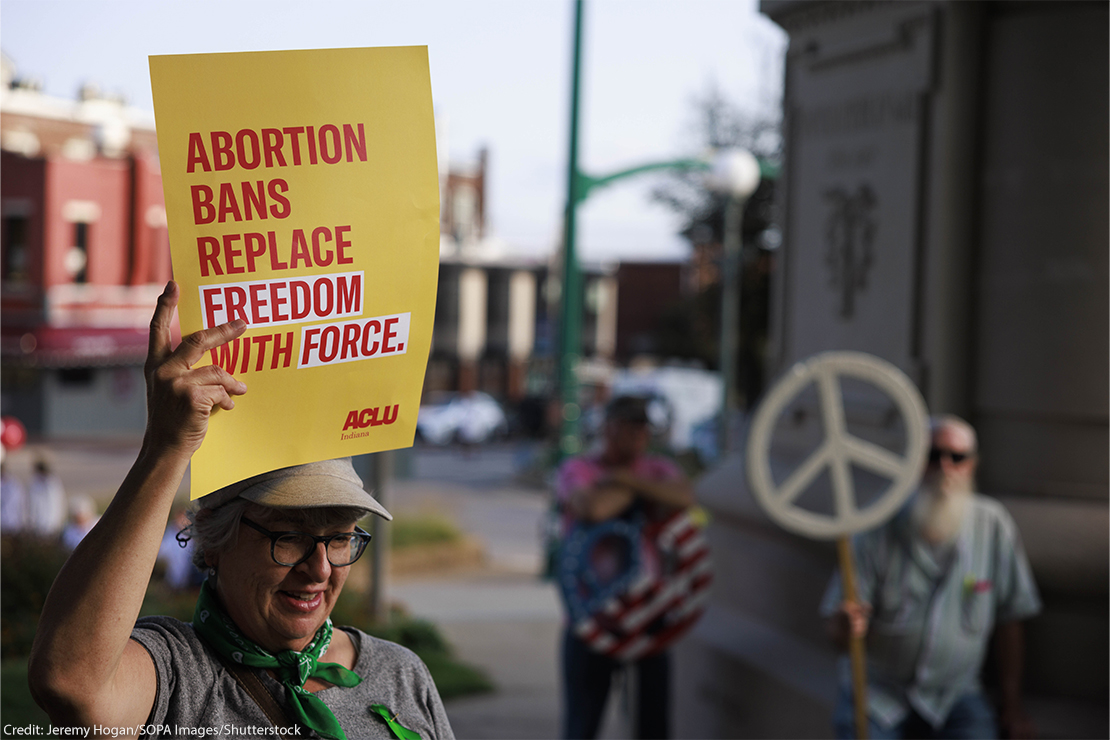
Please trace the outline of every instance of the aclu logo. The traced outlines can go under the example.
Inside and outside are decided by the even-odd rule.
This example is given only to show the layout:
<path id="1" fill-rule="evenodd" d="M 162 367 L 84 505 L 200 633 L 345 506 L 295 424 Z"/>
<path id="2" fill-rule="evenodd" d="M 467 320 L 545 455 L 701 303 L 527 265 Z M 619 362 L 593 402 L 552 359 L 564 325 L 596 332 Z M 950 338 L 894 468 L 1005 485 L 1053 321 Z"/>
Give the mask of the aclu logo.
<path id="1" fill-rule="evenodd" d="M 376 407 L 350 411 L 346 417 L 341 436 L 342 440 L 368 436 L 369 431 L 348 431 L 352 430 L 360 430 L 383 425 L 391 425 L 397 420 L 399 412 L 399 403 L 392 406 Z"/>

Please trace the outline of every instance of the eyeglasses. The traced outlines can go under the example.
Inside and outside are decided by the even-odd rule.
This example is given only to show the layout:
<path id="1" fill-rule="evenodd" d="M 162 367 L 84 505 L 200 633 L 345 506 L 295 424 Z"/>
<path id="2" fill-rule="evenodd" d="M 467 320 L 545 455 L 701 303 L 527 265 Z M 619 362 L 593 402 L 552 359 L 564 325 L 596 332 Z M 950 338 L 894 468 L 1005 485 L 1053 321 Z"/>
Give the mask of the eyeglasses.
<path id="1" fill-rule="evenodd" d="M 958 452 L 942 448 L 932 447 L 929 453 L 929 463 L 935 465 L 940 464 L 942 458 L 946 457 L 954 464 L 958 465 L 974 455 L 974 453 Z"/>
<path id="2" fill-rule="evenodd" d="M 275 532 L 268 530 L 246 517 L 242 517 L 242 522 L 269 538 L 271 542 L 271 556 L 276 564 L 293 567 L 307 560 L 315 551 L 317 543 L 324 543 L 328 561 L 333 567 L 342 567 L 350 565 L 359 560 L 372 536 L 360 528 L 355 526 L 355 531 L 324 536 L 314 536 L 306 533 L 290 531 Z"/>

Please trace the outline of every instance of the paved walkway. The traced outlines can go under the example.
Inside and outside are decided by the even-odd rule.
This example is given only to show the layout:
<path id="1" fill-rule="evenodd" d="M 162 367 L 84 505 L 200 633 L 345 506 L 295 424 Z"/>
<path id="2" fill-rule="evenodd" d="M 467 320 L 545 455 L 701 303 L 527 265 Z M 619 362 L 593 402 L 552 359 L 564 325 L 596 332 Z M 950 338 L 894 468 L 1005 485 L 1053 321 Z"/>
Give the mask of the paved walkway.
<path id="1" fill-rule="evenodd" d="M 461 659 L 486 670 L 498 688 L 493 693 L 449 701 L 446 706 L 456 736 L 462 740 L 482 738 L 528 740 L 559 737 L 558 642 L 561 630 L 561 607 L 554 587 L 538 578 L 541 562 L 538 527 L 546 508 L 546 498 L 537 492 L 478 484 L 477 460 L 457 459 L 467 484 L 449 483 L 433 474 L 448 461 L 434 457 L 418 480 L 396 482 L 387 494 L 392 512 L 429 509 L 450 515 L 465 532 L 482 540 L 486 550 L 488 570 L 461 576 L 397 580 L 389 585 L 388 599 L 403 603 L 412 614 L 436 622 Z"/>
<path id="2" fill-rule="evenodd" d="M 561 611 L 554 588 L 527 574 L 485 574 L 447 580 L 424 580 L 395 583 L 390 598 L 403 602 L 415 615 L 434 620 L 457 651 L 458 658 L 485 669 L 499 688 L 491 694 L 448 701 L 447 710 L 458 738 L 558 738 L 559 708 L 557 665 L 557 643 L 561 627 Z"/>
<path id="3" fill-rule="evenodd" d="M 34 462 L 41 456 L 48 462 L 55 473 L 60 477 L 68 495 L 73 496 L 90 496 L 102 507 L 111 500 L 127 472 L 136 459 L 141 443 L 140 438 L 114 441 L 76 441 L 42 445 L 29 445 L 17 451 L 5 454 L 5 465 L 11 473 L 25 481 L 29 479 Z M 179 494 L 184 500 L 188 499 L 188 476 Z"/>

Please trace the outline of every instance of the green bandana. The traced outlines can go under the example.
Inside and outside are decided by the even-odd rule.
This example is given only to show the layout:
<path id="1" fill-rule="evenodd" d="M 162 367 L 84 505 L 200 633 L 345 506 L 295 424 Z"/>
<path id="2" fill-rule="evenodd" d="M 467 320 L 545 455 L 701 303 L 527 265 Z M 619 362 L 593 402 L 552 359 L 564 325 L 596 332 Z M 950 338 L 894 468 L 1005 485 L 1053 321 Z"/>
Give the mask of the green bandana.
<path id="1" fill-rule="evenodd" d="M 293 718 L 322 736 L 336 740 L 348 740 L 331 710 L 319 699 L 303 688 L 307 678 L 319 678 L 336 685 L 350 688 L 358 685 L 362 679 L 352 671 L 336 663 L 320 663 L 319 659 L 329 646 L 333 631 L 329 617 L 302 652 L 286 650 L 273 655 L 241 635 L 232 621 L 223 610 L 209 581 L 205 580 L 201 588 L 194 612 L 193 625 L 195 631 L 221 656 L 247 666 L 274 670 L 279 681 L 290 690 Z"/>

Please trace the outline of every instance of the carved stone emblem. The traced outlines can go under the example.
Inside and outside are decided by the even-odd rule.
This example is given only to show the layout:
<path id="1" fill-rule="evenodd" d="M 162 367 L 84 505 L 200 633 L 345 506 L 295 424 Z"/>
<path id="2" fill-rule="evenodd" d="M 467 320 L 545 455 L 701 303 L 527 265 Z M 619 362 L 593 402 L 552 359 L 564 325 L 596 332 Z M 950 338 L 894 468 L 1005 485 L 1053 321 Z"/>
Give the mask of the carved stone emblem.
<path id="1" fill-rule="evenodd" d="M 824 198 L 831 208 L 825 227 L 826 255 L 825 259 L 830 271 L 830 285 L 839 292 L 839 315 L 846 320 L 854 316 L 856 292 L 866 288 L 869 271 L 873 261 L 873 244 L 876 227 L 872 212 L 878 201 L 870 185 L 864 184 L 857 188 L 854 194 L 843 188 L 834 188 L 825 191 Z"/>

